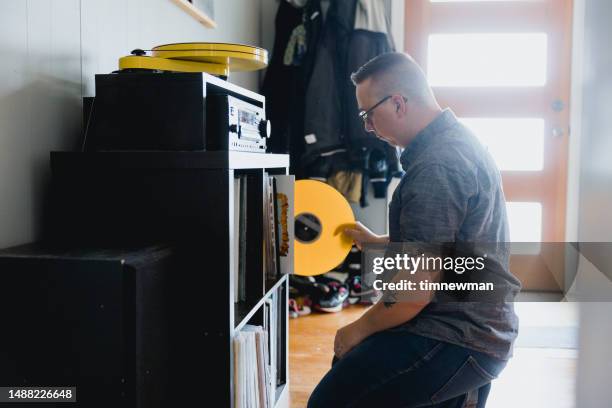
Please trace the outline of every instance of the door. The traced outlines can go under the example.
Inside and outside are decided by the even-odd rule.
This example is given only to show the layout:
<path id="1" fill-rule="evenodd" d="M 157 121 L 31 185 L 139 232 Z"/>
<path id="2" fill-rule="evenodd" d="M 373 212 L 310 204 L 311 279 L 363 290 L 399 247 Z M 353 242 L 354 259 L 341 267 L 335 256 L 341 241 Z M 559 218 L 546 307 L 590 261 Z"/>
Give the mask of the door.
<path id="1" fill-rule="evenodd" d="M 572 0 L 406 0 L 405 48 L 424 69 L 441 105 L 450 108 L 471 128 L 490 151 L 501 171 L 507 204 L 512 242 L 562 242 L 565 238 L 565 215 L 569 109 Z M 562 258 L 558 246 L 532 244 L 525 251 L 512 248 L 511 269 L 523 284 L 524 289 L 554 291 L 563 287 Z"/>

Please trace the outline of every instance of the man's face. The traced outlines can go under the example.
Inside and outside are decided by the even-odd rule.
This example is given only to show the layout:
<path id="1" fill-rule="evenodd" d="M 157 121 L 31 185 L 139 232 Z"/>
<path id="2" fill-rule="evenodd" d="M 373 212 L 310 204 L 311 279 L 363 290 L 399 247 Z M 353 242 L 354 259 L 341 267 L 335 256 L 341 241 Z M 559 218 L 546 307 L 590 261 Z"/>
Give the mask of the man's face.
<path id="1" fill-rule="evenodd" d="M 406 111 L 405 104 L 400 95 L 383 95 L 376 91 L 375 86 L 369 78 L 356 86 L 356 95 L 358 106 L 360 111 L 368 111 L 367 118 L 364 124 L 367 131 L 374 132 L 376 136 L 394 146 L 403 146 L 402 139 L 403 134 L 406 130 L 404 124 Z M 379 105 L 372 109 L 376 104 L 383 101 Z M 391 97 L 381 101 L 387 96 Z"/>

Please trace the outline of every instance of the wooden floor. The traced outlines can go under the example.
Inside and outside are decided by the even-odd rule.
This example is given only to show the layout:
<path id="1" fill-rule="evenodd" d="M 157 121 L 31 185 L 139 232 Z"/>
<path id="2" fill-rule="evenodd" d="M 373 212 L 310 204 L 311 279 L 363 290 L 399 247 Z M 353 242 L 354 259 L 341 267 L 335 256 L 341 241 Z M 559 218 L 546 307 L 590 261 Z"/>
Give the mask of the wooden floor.
<path id="1" fill-rule="evenodd" d="M 499 379 L 495 380 L 487 404 L 487 408 L 574 408 L 574 386 L 577 351 L 569 349 L 539 348 L 516 348 L 513 357 Z M 290 320 L 290 340 L 289 351 L 291 408 L 305 408 L 309 396 L 316 385 L 329 368 L 333 352 L 333 341 L 336 330 L 360 317 L 367 309 L 362 306 L 352 306 L 339 313 L 325 314 L 314 314 Z"/>
<path id="2" fill-rule="evenodd" d="M 316 313 L 290 320 L 289 325 L 290 334 L 289 339 L 290 391 L 291 407 L 301 408 L 305 406 L 312 391 L 330 367 L 333 354 L 333 341 L 336 330 L 359 318 L 367 310 L 365 306 L 353 305 L 338 313 L 322 314 Z"/>

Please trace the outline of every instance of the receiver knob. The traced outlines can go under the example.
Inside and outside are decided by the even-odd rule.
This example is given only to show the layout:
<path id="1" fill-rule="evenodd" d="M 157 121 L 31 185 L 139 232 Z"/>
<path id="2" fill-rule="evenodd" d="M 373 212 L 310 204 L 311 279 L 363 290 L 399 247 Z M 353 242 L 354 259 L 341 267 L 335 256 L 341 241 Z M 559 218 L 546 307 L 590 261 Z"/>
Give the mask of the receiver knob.
<path id="1" fill-rule="evenodd" d="M 259 122 L 258 128 L 260 135 L 264 138 L 269 138 L 271 135 L 271 124 L 269 120 L 263 119 Z"/>
<path id="2" fill-rule="evenodd" d="M 241 138 L 242 134 L 240 125 L 233 124 L 229 126 L 229 132 L 237 134 L 238 139 L 239 138 Z"/>

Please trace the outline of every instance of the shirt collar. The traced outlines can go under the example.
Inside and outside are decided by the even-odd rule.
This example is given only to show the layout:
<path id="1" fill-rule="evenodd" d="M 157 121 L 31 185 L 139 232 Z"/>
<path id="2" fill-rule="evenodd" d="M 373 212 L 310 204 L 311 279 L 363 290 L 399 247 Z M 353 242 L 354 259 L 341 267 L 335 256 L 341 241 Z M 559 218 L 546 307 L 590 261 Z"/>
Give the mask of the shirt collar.
<path id="1" fill-rule="evenodd" d="M 451 109 L 446 108 L 433 120 L 423 129 L 421 130 L 403 151 L 400 157 L 400 162 L 404 171 L 406 171 L 411 161 L 430 143 L 433 136 L 442 132 L 457 123 L 457 118 Z"/>

